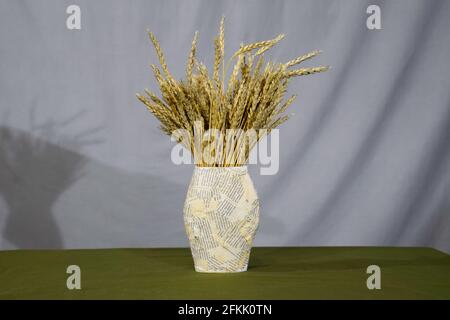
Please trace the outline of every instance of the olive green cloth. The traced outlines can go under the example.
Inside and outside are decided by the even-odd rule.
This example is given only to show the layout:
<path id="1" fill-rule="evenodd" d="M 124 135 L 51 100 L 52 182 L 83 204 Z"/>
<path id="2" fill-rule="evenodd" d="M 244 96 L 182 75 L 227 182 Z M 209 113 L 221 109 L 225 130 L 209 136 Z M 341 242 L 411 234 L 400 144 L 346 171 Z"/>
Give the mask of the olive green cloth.
<path id="1" fill-rule="evenodd" d="M 252 250 L 249 270 L 243 273 L 227 274 L 201 274 L 194 271 L 190 250 L 186 248 L 140 249 L 58 250 L 21 250 L 0 252 L 0 299 L 450 299 L 450 255 L 428 248 L 356 247 L 291 247 L 269 248 L 257 247 Z M 68 290 L 66 286 L 67 275 L 66 270 L 69 265 L 78 265 L 81 269 L 81 290 Z M 375 264 L 381 268 L 381 290 L 367 290 L 366 281 L 370 275 L 366 273 L 367 266 Z"/>

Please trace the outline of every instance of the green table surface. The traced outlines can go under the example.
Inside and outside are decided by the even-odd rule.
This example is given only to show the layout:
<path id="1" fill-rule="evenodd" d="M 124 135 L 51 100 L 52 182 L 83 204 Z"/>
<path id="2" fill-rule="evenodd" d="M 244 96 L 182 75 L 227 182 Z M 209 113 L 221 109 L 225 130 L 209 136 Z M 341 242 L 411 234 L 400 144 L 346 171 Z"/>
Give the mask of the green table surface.
<path id="1" fill-rule="evenodd" d="M 257 247 L 252 250 L 249 270 L 243 273 L 225 274 L 204 274 L 195 272 L 189 248 L 133 249 L 47 250 L 26 250 L 0 251 L 0 299 L 450 299 L 450 255 L 429 248 L 367 247 Z M 81 290 L 68 290 L 66 286 L 67 275 L 66 270 L 69 265 L 78 265 L 81 269 Z M 381 290 L 367 290 L 366 281 L 370 275 L 366 273 L 367 267 L 374 264 L 381 268 Z"/>

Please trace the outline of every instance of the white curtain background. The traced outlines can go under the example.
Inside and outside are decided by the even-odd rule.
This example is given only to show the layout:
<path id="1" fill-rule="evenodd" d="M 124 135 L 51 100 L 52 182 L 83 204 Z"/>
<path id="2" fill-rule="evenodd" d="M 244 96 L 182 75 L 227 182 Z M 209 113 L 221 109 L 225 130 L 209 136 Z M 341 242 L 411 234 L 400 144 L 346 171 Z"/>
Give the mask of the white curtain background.
<path id="1" fill-rule="evenodd" d="M 145 31 L 150 28 L 159 39 L 173 73 L 181 78 L 194 32 L 199 29 L 198 55 L 210 66 L 213 60 L 213 41 L 222 14 L 226 19 L 226 55 L 230 55 L 240 44 L 269 39 L 283 32 L 287 37 L 271 51 L 270 58 L 282 62 L 318 48 L 325 52 L 305 65 L 332 65 L 331 71 L 291 81 L 290 92 L 299 95 L 291 110 L 296 114 L 280 128 L 280 169 L 276 175 L 261 176 L 256 165 L 249 168 L 261 201 L 261 220 L 255 246 L 431 246 L 450 253 L 450 1 L 423 0 L 381 1 L 338 0 L 216 1 L 118 1 L 14 1 L 0 0 L 0 245 L 0 249 L 33 248 L 161 247 L 187 246 L 182 217 L 183 203 L 193 167 L 173 164 L 169 156 L 174 143 L 159 131 L 157 122 L 134 96 L 146 87 L 157 90 L 149 65 L 158 61 Z M 366 28 L 367 8 L 371 3 L 381 7 L 381 31 Z M 81 7 L 81 30 L 68 30 L 66 9 L 71 3 Z"/>

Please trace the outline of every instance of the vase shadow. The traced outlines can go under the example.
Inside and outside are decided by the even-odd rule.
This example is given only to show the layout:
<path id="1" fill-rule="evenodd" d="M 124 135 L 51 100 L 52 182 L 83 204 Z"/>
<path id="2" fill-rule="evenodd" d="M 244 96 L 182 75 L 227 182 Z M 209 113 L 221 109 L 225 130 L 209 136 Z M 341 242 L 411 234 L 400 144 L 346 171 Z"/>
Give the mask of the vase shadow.
<path id="1" fill-rule="evenodd" d="M 1 249 L 34 249 L 140 247 L 179 247 L 181 243 L 187 244 L 182 217 L 183 204 L 186 194 L 186 187 L 171 182 L 160 175 L 136 173 L 110 166 L 81 154 L 76 151 L 83 143 L 98 143 L 98 140 L 86 140 L 86 135 L 80 134 L 74 139 L 67 137 L 58 143 L 54 143 L 26 131 L 7 126 L 0 126 L 0 196 L 1 234 L 5 243 Z M 84 230 L 81 234 L 78 230 Z"/>
<path id="2" fill-rule="evenodd" d="M 86 158 L 77 152 L 62 147 L 61 145 L 68 146 L 75 151 L 85 144 L 97 143 L 99 141 L 87 139 L 91 134 L 96 132 L 100 128 L 95 128 L 73 136 L 61 133 L 62 129 L 81 116 L 85 111 L 80 112 L 60 123 L 50 120 L 38 125 L 34 121 L 34 107 L 30 114 L 31 127 L 30 132 L 4 125 L 0 126 L 0 196 L 6 205 L 6 211 L 3 231 L 3 237 L 19 249 L 30 249 L 39 248 L 52 249 L 63 248 L 64 243 L 53 213 L 53 205 L 61 195 L 80 178 Z M 49 139 L 55 142 L 47 141 Z"/>
<path id="3" fill-rule="evenodd" d="M 385 248 L 389 258 L 379 256 L 379 252 L 375 253 L 370 258 L 370 248 L 365 256 L 361 256 L 361 249 L 357 247 L 343 247 L 339 248 L 321 247 L 304 247 L 302 252 L 290 251 L 297 248 L 281 248 L 273 247 L 271 248 L 265 248 L 262 255 L 257 254 L 250 258 L 249 271 L 265 273 L 276 272 L 302 272 L 333 271 L 365 269 L 370 265 L 375 264 L 384 268 L 414 266 L 435 266 L 450 267 L 450 260 L 444 253 L 439 257 L 431 257 L 411 256 L 411 258 L 401 257 L 389 252 L 390 249 L 398 250 L 398 248 Z"/>
<path id="4" fill-rule="evenodd" d="M 59 196 L 78 179 L 82 167 L 85 160 L 81 155 L 64 149 L 35 137 L 26 132 L 7 127 L 0 127 L 0 193 L 7 205 L 8 211 L 4 230 L 4 237 L 19 248 L 63 248 L 63 242 L 52 212 L 52 206 Z"/>

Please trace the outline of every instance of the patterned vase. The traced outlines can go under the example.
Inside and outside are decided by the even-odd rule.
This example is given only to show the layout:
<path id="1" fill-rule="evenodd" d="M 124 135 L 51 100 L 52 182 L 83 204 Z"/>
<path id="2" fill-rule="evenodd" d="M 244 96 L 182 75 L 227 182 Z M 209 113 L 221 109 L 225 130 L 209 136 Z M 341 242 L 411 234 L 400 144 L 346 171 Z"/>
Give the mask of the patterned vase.
<path id="1" fill-rule="evenodd" d="M 191 182 L 188 191 L 184 207 L 184 222 L 190 245 L 196 272 L 242 272 L 247 270 L 248 262 L 253 240 L 259 223 L 259 201 L 251 179 L 245 166 L 239 167 L 195 167 Z"/>

